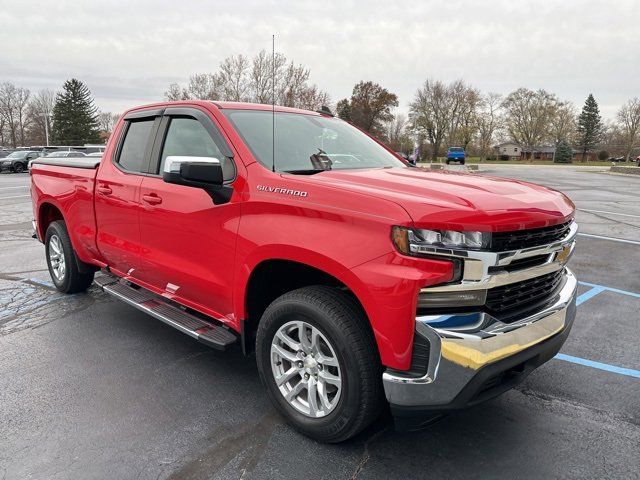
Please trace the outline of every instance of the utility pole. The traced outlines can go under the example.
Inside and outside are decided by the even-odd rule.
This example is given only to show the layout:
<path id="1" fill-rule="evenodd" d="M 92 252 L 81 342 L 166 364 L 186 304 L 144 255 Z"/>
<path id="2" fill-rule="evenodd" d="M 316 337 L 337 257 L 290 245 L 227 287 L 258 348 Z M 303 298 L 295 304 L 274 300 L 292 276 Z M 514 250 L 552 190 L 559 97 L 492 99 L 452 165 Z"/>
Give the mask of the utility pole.
<path id="1" fill-rule="evenodd" d="M 48 123 L 48 119 L 50 115 L 48 112 L 44 112 L 40 115 L 44 118 L 45 134 L 46 145 L 48 148 L 49 144 L 49 138 Z"/>

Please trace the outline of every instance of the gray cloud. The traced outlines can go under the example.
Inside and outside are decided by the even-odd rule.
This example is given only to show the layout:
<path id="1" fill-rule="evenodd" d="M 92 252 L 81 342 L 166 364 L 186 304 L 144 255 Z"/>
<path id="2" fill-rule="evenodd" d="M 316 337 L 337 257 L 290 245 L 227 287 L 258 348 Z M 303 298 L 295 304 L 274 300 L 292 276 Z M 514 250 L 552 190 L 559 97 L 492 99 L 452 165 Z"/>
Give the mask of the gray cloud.
<path id="1" fill-rule="evenodd" d="M 506 93 L 520 86 L 545 88 L 581 106 L 589 91 L 594 93 L 605 116 L 612 117 L 620 104 L 639 93 L 640 64 L 637 29 L 640 22 L 640 2 L 632 1 L 466 1 L 460 0 L 403 2 L 371 1 L 278 2 L 274 1 L 220 2 L 185 0 L 180 2 L 150 1 L 79 2 L 68 0 L 49 2 L 23 0 L 4 7 L 0 14 L 0 81 L 11 81 L 34 90 L 41 88 L 57 88 L 72 75 L 88 83 L 101 109 L 119 111 L 137 104 L 161 99 L 169 82 L 185 80 L 190 74 L 214 70 L 225 56 L 241 53 L 252 54 L 270 46 L 272 32 L 276 34 L 277 50 L 312 69 L 312 79 L 336 100 L 349 95 L 353 84 L 362 79 L 372 79 L 398 94 L 404 111 L 418 86 L 428 77 L 450 80 L 461 78 L 483 90 Z"/>

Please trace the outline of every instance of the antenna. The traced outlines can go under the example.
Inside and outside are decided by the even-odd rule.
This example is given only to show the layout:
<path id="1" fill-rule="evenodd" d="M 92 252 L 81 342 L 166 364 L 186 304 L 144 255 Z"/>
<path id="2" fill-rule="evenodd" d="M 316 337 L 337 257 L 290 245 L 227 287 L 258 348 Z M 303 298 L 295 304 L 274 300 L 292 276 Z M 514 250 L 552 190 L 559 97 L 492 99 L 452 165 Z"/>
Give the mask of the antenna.
<path id="1" fill-rule="evenodd" d="M 275 109 L 275 35 L 272 35 L 272 172 L 276 173 L 275 172 Z"/>

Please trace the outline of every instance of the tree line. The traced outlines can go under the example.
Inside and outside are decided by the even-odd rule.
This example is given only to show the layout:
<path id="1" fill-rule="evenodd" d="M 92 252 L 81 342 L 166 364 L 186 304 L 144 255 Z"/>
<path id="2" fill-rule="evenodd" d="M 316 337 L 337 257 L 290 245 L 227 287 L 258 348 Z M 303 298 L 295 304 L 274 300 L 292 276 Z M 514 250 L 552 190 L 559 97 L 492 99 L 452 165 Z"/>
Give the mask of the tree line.
<path id="1" fill-rule="evenodd" d="M 102 143 L 114 127 L 120 115 L 109 112 L 101 112 L 96 108 L 89 88 L 82 82 L 76 79 L 70 79 L 64 83 L 62 90 L 56 93 L 49 89 L 44 89 L 33 94 L 27 89 L 8 82 L 0 84 L 0 147 L 8 147 L 12 148 L 28 146 L 61 145 L 82 145 L 86 143 Z"/>
<path id="2" fill-rule="evenodd" d="M 640 99 L 633 98 L 620 108 L 614 121 L 604 123 L 594 96 L 589 95 L 580 114 L 574 104 L 543 89 L 535 90 L 520 88 L 506 95 L 491 92 L 485 93 L 461 80 L 450 82 L 428 79 L 419 87 L 410 103 L 408 116 L 394 113 L 399 105 L 399 96 L 373 81 L 360 81 L 354 86 L 350 97 L 342 99 L 333 105 L 328 94 L 310 81 L 310 71 L 302 65 L 297 65 L 279 53 L 274 58 L 264 50 L 251 58 L 241 55 L 226 57 L 215 72 L 192 75 L 185 84 L 172 83 L 164 94 L 167 100 L 201 99 L 264 103 L 274 102 L 278 105 L 316 110 L 323 106 L 334 107 L 337 115 L 379 138 L 395 150 L 410 153 L 418 144 L 423 157 L 438 158 L 448 146 L 460 146 L 484 159 L 494 154 L 493 145 L 502 141 L 512 141 L 530 150 L 543 146 L 558 146 L 561 153 L 580 151 L 583 157 L 597 149 L 608 149 L 612 152 L 600 151 L 600 157 L 621 152 L 628 160 L 640 147 Z"/>

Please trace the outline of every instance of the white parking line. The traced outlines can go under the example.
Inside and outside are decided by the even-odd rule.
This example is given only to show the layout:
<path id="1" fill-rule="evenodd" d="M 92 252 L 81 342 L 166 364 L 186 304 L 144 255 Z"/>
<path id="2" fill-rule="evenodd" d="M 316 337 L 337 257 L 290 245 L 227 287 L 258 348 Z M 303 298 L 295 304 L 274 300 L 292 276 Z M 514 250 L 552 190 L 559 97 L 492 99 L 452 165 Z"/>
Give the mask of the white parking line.
<path id="1" fill-rule="evenodd" d="M 30 195 L 18 195 L 14 196 L 0 197 L 0 200 L 6 199 L 17 198 L 21 198 L 30 197 Z"/>
<path id="2" fill-rule="evenodd" d="M 16 186 L 0 187 L 0 190 L 14 189 L 23 188 L 29 188 L 29 186 L 27 185 L 19 185 L 21 186 Z"/>
<path id="3" fill-rule="evenodd" d="M 605 214 L 622 216 L 629 217 L 640 218 L 640 215 L 629 214 L 613 212 L 596 210 L 578 208 L 579 211 L 581 211 L 593 213 L 600 213 Z"/>
<path id="4" fill-rule="evenodd" d="M 579 236 L 583 236 L 591 238 L 595 238 L 599 239 L 612 241 L 637 245 L 640 245 L 640 241 L 636 241 L 623 239 L 612 237 L 603 236 L 599 235 L 582 233 L 578 233 Z"/>

